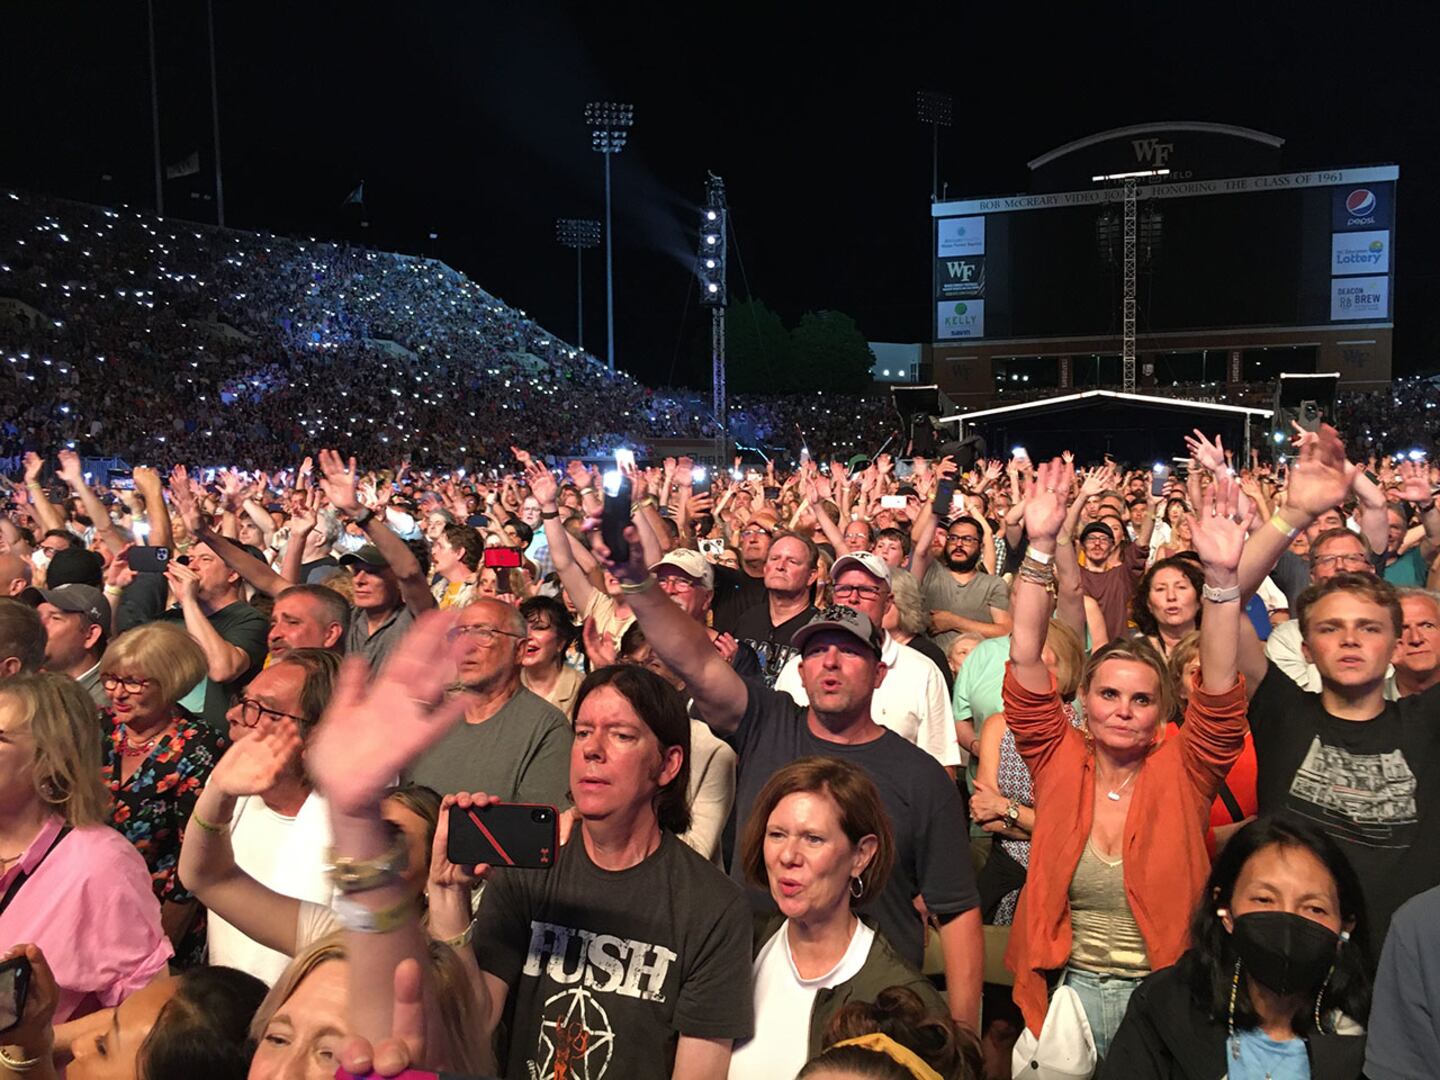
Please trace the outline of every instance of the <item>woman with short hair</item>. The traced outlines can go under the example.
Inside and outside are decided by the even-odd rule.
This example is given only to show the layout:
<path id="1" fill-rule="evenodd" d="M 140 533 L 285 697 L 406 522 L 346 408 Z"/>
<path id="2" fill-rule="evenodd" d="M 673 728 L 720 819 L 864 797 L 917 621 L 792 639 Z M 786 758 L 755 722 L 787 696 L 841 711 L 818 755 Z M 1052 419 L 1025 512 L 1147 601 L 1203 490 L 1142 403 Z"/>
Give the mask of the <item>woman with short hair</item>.
<path id="1" fill-rule="evenodd" d="M 27 674 L 0 681 L 0 898 L 0 943 L 30 942 L 46 952 L 57 986 L 52 1018 L 59 1024 L 116 1004 L 164 973 L 173 948 L 161 929 L 161 915 L 143 859 L 110 825 L 110 797 L 101 780 L 101 756 L 93 702 L 75 680 L 56 674 Z"/>
<path id="2" fill-rule="evenodd" d="M 862 900 L 883 890 L 894 862 L 895 842 L 877 787 L 861 769 L 835 758 L 811 757 L 794 761 L 776 772 L 759 795 L 744 834 L 739 857 L 748 881 L 768 889 L 783 918 L 763 942 L 754 961 L 755 1036 L 732 1051 L 729 1075 L 791 1076 L 824 1046 L 823 1035 L 833 1015 L 850 1002 L 872 1001 L 887 987 L 906 986 L 919 995 L 930 1014 L 949 1019 L 946 1004 L 923 977 L 901 959 L 874 927 L 862 921 L 854 910 Z"/>
<path id="3" fill-rule="evenodd" d="M 203 962 L 205 943 L 203 910 L 175 873 L 185 828 L 200 792 L 229 740 L 179 705 L 180 699 L 203 678 L 208 668 L 203 650 L 183 629 L 163 623 L 146 623 L 115 638 L 100 661 L 101 684 L 112 704 L 104 714 L 103 777 L 114 799 L 110 822 L 139 850 L 149 868 L 156 897 L 161 901 L 162 921 L 176 951 L 175 966 L 181 970 Z"/>
<path id="4" fill-rule="evenodd" d="M 554 597 L 535 596 L 522 601 L 519 609 L 527 627 L 527 636 L 520 655 L 522 685 L 557 708 L 573 721 L 575 702 L 583 677 L 580 671 L 566 662 L 570 647 L 579 639 L 579 632 L 562 602 Z"/>

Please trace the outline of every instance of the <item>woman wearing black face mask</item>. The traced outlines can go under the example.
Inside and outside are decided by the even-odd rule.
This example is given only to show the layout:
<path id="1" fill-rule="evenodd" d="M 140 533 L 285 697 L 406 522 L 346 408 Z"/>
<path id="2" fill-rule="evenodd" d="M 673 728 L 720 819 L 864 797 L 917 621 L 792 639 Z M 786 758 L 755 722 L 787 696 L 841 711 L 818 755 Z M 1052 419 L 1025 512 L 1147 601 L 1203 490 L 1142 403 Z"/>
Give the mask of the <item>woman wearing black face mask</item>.
<path id="1" fill-rule="evenodd" d="M 1153 974 L 1135 991 L 1102 1070 L 1103 1077 L 1193 1080 L 1357 1080 L 1362 1074 L 1371 984 L 1362 951 L 1364 908 L 1358 879 L 1343 854 L 1330 839 L 1303 819 L 1283 814 L 1256 820 L 1232 837 L 1216 861 L 1191 927 L 1191 947 L 1174 967 Z"/>

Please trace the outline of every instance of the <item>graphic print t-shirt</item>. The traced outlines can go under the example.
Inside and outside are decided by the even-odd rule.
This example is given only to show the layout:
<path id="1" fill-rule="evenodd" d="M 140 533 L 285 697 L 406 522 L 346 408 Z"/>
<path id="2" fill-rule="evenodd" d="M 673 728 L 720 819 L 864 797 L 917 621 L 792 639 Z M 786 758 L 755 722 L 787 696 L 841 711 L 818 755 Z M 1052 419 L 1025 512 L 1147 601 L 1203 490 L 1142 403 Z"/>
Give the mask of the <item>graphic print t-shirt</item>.
<path id="1" fill-rule="evenodd" d="M 752 1035 L 751 920 L 742 892 L 719 871 L 667 832 L 659 848 L 639 865 L 623 871 L 603 871 L 591 861 L 579 836 L 563 847 L 553 870 L 499 870 L 488 883 L 477 914 L 475 948 L 479 966 L 507 982 L 508 1080 L 596 1080 L 670 1076 L 678 1036 L 737 1040 Z"/>
<path id="2" fill-rule="evenodd" d="M 1260 814 L 1286 809 L 1312 821 L 1338 842 L 1358 874 L 1368 907 L 1369 938 L 1376 956 L 1393 911 L 1409 897 L 1440 883 L 1440 847 L 1435 834 L 1440 816 L 1440 688 L 1386 704 L 1383 713 L 1369 721 L 1349 721 L 1332 716 L 1323 708 L 1321 694 L 1303 691 L 1272 662 L 1249 707 L 1257 762 L 1257 791 Z"/>

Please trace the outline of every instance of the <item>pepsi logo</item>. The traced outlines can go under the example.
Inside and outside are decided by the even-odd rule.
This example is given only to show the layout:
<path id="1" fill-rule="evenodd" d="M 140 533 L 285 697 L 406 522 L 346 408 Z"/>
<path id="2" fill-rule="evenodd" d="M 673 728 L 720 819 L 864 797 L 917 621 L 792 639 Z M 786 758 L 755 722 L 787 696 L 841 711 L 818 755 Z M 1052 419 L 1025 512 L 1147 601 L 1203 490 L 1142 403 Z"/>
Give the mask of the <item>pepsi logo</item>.
<path id="1" fill-rule="evenodd" d="M 1372 213 L 1375 208 L 1376 202 L 1375 195 L 1369 189 L 1361 188 L 1353 191 L 1347 196 L 1345 205 L 1347 213 L 1353 216 L 1363 216 Z"/>

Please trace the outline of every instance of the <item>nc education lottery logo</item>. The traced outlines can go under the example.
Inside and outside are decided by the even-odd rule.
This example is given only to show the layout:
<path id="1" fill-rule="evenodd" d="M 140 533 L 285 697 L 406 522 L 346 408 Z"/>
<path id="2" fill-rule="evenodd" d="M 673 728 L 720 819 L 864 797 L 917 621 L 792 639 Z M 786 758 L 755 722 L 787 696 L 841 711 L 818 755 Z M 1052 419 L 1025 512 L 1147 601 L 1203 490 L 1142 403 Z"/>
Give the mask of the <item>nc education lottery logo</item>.
<path id="1" fill-rule="evenodd" d="M 1339 275 L 1373 272 L 1388 269 L 1389 230 L 1332 234 L 1332 273 Z"/>

